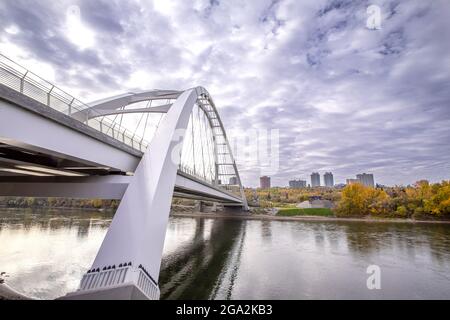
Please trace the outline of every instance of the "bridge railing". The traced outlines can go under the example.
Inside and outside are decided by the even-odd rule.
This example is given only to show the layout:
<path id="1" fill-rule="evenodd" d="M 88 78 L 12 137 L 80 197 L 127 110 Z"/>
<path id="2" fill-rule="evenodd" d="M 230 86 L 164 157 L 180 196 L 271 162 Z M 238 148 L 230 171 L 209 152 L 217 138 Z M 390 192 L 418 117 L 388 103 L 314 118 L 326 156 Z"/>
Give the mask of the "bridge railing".
<path id="1" fill-rule="evenodd" d="M 241 196 L 240 191 L 239 185 L 235 184 L 229 184 L 223 183 L 220 180 L 218 184 L 215 184 L 213 180 L 207 178 L 207 177 L 200 175 L 192 168 L 188 166 L 184 165 L 180 163 L 178 167 L 179 171 L 198 179 L 199 180 L 209 183 L 210 185 L 214 185 L 218 188 L 222 189 L 229 192 L 229 193 L 239 197 Z"/>
<path id="2" fill-rule="evenodd" d="M 45 80 L 1 54 L 0 55 L 0 83 L 21 93 L 55 110 L 86 124 L 91 127 L 137 150 L 144 152 L 149 144 L 143 138 L 136 135 L 123 127 L 118 123 L 110 120 L 105 117 L 89 119 L 81 119 L 78 117 L 74 117 L 74 114 L 88 108 L 89 106 L 49 82 Z M 96 111 L 89 111 L 94 113 Z"/>

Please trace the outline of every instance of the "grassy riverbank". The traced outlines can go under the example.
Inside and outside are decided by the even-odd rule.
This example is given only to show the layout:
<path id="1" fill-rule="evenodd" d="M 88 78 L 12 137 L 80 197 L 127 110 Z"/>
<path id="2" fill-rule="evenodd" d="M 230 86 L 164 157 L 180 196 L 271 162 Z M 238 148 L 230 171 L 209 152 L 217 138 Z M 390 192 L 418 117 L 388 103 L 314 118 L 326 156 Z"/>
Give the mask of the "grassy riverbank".
<path id="1" fill-rule="evenodd" d="M 349 218 L 363 218 L 369 216 L 373 218 L 393 218 L 419 220 L 450 220 L 450 181 L 443 181 L 439 183 L 430 183 L 425 180 L 417 182 L 413 185 L 388 187 L 384 186 L 368 187 L 358 183 L 345 186 L 344 188 L 330 188 L 322 187 L 293 189 L 295 188 L 246 189 L 246 195 L 249 203 L 259 207 L 274 210 L 280 210 L 280 215 L 288 216 L 303 215 L 308 214 L 295 209 L 299 203 L 306 201 L 326 200 L 332 203 L 333 211 L 336 217 Z M 311 211 L 311 215 L 321 215 L 322 213 Z"/>
<path id="2" fill-rule="evenodd" d="M 379 223 L 431 223 L 450 224 L 450 221 L 440 220 L 420 220 L 400 218 L 375 218 L 370 216 L 362 217 L 338 217 L 334 216 L 306 215 L 284 216 L 259 213 L 252 213 L 220 212 L 212 212 L 208 213 L 202 212 L 171 212 L 171 217 L 182 217 L 201 218 L 224 219 L 255 220 L 293 221 L 313 221 L 356 222 Z"/>
<path id="3" fill-rule="evenodd" d="M 334 214 L 332 210 L 328 208 L 281 208 L 277 213 L 278 216 L 317 216 L 330 217 L 334 216 Z"/>

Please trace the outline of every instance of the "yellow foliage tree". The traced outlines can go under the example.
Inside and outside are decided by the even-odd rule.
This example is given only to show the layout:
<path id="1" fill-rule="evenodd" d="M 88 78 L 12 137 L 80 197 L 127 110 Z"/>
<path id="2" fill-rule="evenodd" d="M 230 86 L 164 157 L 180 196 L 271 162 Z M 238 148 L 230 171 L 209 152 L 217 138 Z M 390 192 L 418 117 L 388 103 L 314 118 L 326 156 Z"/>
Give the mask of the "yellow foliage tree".
<path id="1" fill-rule="evenodd" d="M 336 212 L 338 216 L 364 216 L 369 213 L 369 209 L 367 205 L 370 194 L 369 188 L 366 187 L 361 184 L 357 183 L 355 184 L 347 185 L 342 191 L 341 199 L 338 204 Z"/>

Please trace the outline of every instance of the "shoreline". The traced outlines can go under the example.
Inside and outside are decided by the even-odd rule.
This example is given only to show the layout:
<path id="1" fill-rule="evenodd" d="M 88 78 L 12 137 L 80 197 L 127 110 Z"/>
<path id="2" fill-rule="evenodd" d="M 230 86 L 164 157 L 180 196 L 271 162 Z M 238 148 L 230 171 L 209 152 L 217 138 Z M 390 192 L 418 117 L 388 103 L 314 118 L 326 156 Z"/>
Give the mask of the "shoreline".
<path id="1" fill-rule="evenodd" d="M 342 217 L 320 216 L 307 215 L 289 216 L 281 216 L 266 214 L 252 214 L 229 212 L 197 212 L 181 211 L 177 212 L 176 210 L 170 212 L 170 216 L 175 217 L 197 217 L 217 219 L 229 219 L 252 220 L 290 221 L 326 221 L 343 222 L 347 221 L 352 222 L 366 222 L 371 223 L 375 222 L 386 223 L 412 223 L 435 224 L 450 224 L 450 220 L 421 220 L 397 218 L 349 217 L 348 218 Z M 92 213 L 96 212 L 101 213 L 110 213 L 114 209 L 76 208 L 66 207 L 28 208 L 8 207 L 0 206 L 0 210 L 4 209 L 9 210 L 19 210 L 30 209 L 38 211 L 41 210 L 51 210 L 74 211 L 87 211 Z"/>
<path id="2" fill-rule="evenodd" d="M 191 212 L 171 212 L 170 216 L 175 217 L 189 217 L 223 219 L 257 220 L 286 221 L 326 221 L 343 222 L 341 221 L 376 223 L 376 222 L 385 223 L 413 223 L 436 224 L 450 224 L 450 220 L 419 220 L 395 218 L 382 218 L 378 219 L 370 218 L 350 218 L 334 217 L 312 216 L 281 216 L 258 214 L 252 214 L 248 215 L 244 214 L 222 213 L 213 213 Z"/>
<path id="3" fill-rule="evenodd" d="M 53 210 L 74 211 L 83 211 L 98 212 L 102 213 L 103 212 L 109 212 L 114 211 L 114 213 L 116 209 L 108 208 L 89 208 L 69 207 L 10 207 L 2 205 L 0 205 L 0 209 L 11 210 L 30 210 L 34 211 L 47 210 Z"/>
<path id="4" fill-rule="evenodd" d="M 35 300 L 31 298 L 19 293 L 5 283 L 0 283 L 0 300 Z"/>

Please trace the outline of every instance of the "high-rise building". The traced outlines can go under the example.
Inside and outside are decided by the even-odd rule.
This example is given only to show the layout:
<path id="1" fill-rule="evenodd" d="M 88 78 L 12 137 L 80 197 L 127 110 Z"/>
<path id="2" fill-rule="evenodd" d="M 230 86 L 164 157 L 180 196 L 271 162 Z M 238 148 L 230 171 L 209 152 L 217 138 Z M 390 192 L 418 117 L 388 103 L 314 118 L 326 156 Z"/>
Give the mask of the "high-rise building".
<path id="1" fill-rule="evenodd" d="M 289 181 L 289 187 L 292 188 L 305 188 L 306 186 L 306 181 L 304 180 L 293 180 Z"/>
<path id="2" fill-rule="evenodd" d="M 260 176 L 260 188 L 263 189 L 268 189 L 272 186 L 271 185 L 270 177 L 266 176 L 262 176 L 261 178 Z"/>
<path id="3" fill-rule="evenodd" d="M 324 185 L 327 187 L 333 187 L 334 185 L 334 178 L 332 173 L 330 172 L 326 172 L 324 175 Z"/>
<path id="4" fill-rule="evenodd" d="M 375 187 L 374 178 L 373 174 L 369 174 L 364 173 L 360 174 L 357 174 L 356 177 L 359 182 L 364 185 L 370 187 Z"/>
<path id="5" fill-rule="evenodd" d="M 357 179 L 346 179 L 346 184 L 349 185 L 357 183 L 359 183 L 361 182 Z"/>
<path id="6" fill-rule="evenodd" d="M 320 185 L 320 174 L 317 172 L 313 172 L 311 175 L 311 186 L 314 187 L 319 187 Z"/>

